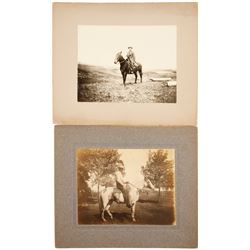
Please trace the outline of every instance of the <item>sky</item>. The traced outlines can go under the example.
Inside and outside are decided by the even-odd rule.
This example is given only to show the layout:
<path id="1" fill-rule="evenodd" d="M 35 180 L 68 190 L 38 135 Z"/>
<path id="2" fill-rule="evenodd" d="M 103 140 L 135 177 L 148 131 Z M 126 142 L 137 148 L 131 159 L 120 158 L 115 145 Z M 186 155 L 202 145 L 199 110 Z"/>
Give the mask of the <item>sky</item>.
<path id="1" fill-rule="evenodd" d="M 142 187 L 143 183 L 143 176 L 141 173 L 141 166 L 145 166 L 146 163 L 148 159 L 148 155 L 149 149 L 119 149 L 118 151 L 121 155 L 121 159 L 124 163 L 126 172 L 126 180 L 139 187 Z M 174 149 L 168 149 L 168 159 L 170 160 L 174 160 L 175 158 L 174 153 Z M 152 152 L 156 149 L 151 149 Z"/>
<path id="2" fill-rule="evenodd" d="M 144 69 L 171 69 L 176 70 L 176 61 L 177 31 L 175 25 L 142 26 L 112 26 L 78 25 L 78 63 L 114 68 L 119 66 L 114 64 L 114 59 L 117 52 L 122 51 L 123 56 L 125 57 L 128 50 L 128 46 L 132 46 L 135 53 L 136 59 L 139 63 L 141 63 Z"/>
<path id="3" fill-rule="evenodd" d="M 141 167 L 146 165 L 148 158 L 149 149 L 122 149 L 118 149 L 118 153 L 122 156 L 119 158 L 123 161 L 125 168 L 126 175 L 124 179 L 128 181 L 134 185 L 138 188 L 142 188 L 144 184 L 144 178 L 141 172 Z M 173 160 L 175 163 L 175 150 L 173 149 L 166 149 L 168 152 L 168 160 Z M 91 182 L 90 180 L 89 184 L 91 187 L 91 189 L 97 191 L 97 185 L 92 186 Z M 152 151 L 158 150 L 156 149 L 150 149 Z M 103 190 L 104 186 L 100 188 Z"/>

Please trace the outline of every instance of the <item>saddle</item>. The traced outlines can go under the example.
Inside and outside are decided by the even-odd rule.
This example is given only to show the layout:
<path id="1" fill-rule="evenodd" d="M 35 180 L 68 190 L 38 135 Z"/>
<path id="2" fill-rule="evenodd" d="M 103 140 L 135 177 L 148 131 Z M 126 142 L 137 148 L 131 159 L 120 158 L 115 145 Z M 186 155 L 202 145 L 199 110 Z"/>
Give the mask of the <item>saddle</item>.
<path id="1" fill-rule="evenodd" d="M 115 202 L 120 203 L 124 203 L 125 201 L 124 196 L 120 189 L 116 188 L 114 188 L 113 194 L 113 198 Z"/>
<path id="2" fill-rule="evenodd" d="M 138 65 L 137 62 L 134 62 L 134 63 L 127 59 L 129 66 L 129 74 L 133 74 L 135 69 Z"/>

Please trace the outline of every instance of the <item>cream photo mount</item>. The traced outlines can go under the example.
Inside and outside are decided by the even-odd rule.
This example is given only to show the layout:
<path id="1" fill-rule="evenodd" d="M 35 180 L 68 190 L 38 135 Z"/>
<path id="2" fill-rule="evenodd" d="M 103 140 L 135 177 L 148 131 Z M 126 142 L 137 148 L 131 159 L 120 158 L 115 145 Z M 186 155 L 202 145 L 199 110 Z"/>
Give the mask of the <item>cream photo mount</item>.
<path id="1" fill-rule="evenodd" d="M 170 247 L 186 247 L 193 248 L 197 247 L 198 235 L 197 171 L 197 128 L 189 126 L 185 127 L 158 127 L 92 126 L 60 126 L 55 126 L 55 243 L 56 247 L 64 248 L 69 247 Z M 77 221 L 77 181 L 76 150 L 79 148 L 94 148 L 153 149 L 170 148 L 175 149 L 175 171 L 176 215 L 176 225 L 138 225 L 134 224 L 120 225 L 104 224 L 106 225 L 79 225 Z"/>
<path id="2" fill-rule="evenodd" d="M 196 126 L 197 122 L 197 83 L 198 75 L 197 70 L 198 66 L 197 11 L 198 3 L 53 3 L 53 120 L 55 124 L 70 125 L 116 125 L 155 126 L 160 125 L 164 126 L 168 125 L 177 126 Z M 77 102 L 77 31 L 79 25 L 144 25 L 175 25 L 177 32 L 177 99 L 176 103 L 130 103 L 82 102 Z"/>

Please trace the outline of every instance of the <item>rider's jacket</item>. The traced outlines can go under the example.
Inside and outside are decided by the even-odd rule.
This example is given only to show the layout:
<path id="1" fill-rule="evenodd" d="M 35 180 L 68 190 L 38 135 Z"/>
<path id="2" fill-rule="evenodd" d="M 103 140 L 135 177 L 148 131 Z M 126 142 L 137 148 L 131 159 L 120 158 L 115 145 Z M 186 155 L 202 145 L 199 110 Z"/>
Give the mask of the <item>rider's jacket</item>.
<path id="1" fill-rule="evenodd" d="M 115 177 L 117 188 L 119 188 L 122 192 L 124 189 L 125 182 L 124 177 L 120 171 L 116 171 L 115 173 Z"/>
<path id="2" fill-rule="evenodd" d="M 133 62 L 135 62 L 136 58 L 135 60 L 135 53 L 132 51 L 128 51 L 127 54 L 127 58 Z"/>

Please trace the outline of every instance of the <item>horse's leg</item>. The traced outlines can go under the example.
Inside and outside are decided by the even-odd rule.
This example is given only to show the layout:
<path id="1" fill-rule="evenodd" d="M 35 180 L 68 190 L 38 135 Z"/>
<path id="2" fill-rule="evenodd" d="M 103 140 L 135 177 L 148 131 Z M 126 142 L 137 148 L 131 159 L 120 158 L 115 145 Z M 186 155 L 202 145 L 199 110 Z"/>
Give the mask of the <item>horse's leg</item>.
<path id="1" fill-rule="evenodd" d="M 135 218 L 135 210 L 136 202 L 134 203 L 133 204 L 131 208 L 131 212 L 132 220 L 134 223 L 136 221 Z"/>
<path id="2" fill-rule="evenodd" d="M 103 208 L 101 215 L 102 221 L 105 222 L 106 222 L 106 220 L 104 216 L 105 210 L 105 208 Z"/>
<path id="3" fill-rule="evenodd" d="M 113 220 L 113 216 L 109 209 L 112 203 L 112 201 L 110 201 L 106 207 L 106 210 L 109 215 L 111 219 L 112 220 Z"/>
<path id="4" fill-rule="evenodd" d="M 124 87 L 125 85 L 125 72 L 122 72 L 123 81 Z"/>
<path id="5" fill-rule="evenodd" d="M 110 200 L 108 201 L 103 202 L 103 207 L 101 215 L 102 220 L 105 222 L 107 221 L 104 216 L 105 216 L 105 212 L 106 210 L 111 219 L 113 219 L 113 217 L 109 209 L 113 201 L 114 200 Z"/>
<path id="6" fill-rule="evenodd" d="M 125 86 L 126 80 L 127 74 L 128 73 L 124 72 L 124 88 Z"/>
<path id="7" fill-rule="evenodd" d="M 136 71 L 134 72 L 135 78 L 135 84 L 137 81 L 137 72 Z"/>
<path id="8" fill-rule="evenodd" d="M 101 202 L 102 202 L 101 217 L 102 221 L 106 222 L 106 220 L 104 216 L 105 214 L 105 210 L 108 202 L 106 201 L 104 201 L 103 196 Z"/>
<path id="9" fill-rule="evenodd" d="M 142 70 L 139 71 L 140 76 L 141 84 L 142 82 L 142 77 L 143 73 L 142 75 Z"/>

